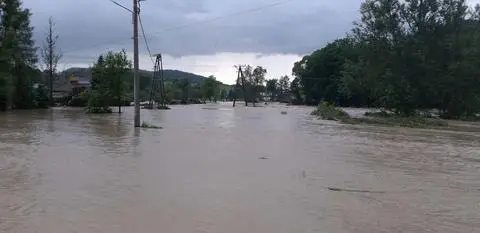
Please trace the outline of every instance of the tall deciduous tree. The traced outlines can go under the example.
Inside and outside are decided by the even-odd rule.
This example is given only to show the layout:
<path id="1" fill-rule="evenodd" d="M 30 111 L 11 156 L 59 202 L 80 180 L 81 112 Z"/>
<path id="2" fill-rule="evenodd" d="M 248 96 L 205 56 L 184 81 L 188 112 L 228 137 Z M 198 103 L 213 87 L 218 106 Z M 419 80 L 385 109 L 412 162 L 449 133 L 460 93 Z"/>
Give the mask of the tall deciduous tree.
<path id="1" fill-rule="evenodd" d="M 131 61 L 126 57 L 126 53 L 123 49 L 121 52 L 113 53 L 115 52 L 109 52 L 105 55 L 100 56 L 92 68 L 92 73 L 91 88 L 88 92 L 88 107 L 90 112 L 98 113 L 103 112 L 111 112 L 109 106 L 114 105 L 118 106 L 118 113 L 121 113 L 121 108 L 127 96 L 127 87 L 126 80 L 130 73 L 131 67 Z"/>
<path id="2" fill-rule="evenodd" d="M 55 30 L 55 23 L 51 16 L 48 21 L 48 27 L 41 51 L 41 56 L 43 63 L 45 67 L 45 70 L 48 74 L 48 78 L 47 80 L 49 92 L 50 105 L 54 104 L 53 96 L 54 82 L 56 81 L 56 77 L 57 67 L 59 62 L 62 57 L 62 53 L 58 46 L 58 42 L 59 36 Z"/>

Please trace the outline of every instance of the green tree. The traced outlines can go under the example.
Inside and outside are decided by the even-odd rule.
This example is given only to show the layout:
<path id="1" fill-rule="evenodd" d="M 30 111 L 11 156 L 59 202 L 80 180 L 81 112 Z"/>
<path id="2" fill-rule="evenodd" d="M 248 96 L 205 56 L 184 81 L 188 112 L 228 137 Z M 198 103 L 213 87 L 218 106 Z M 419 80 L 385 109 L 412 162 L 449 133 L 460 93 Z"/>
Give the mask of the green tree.
<path id="1" fill-rule="evenodd" d="M 278 84 L 278 91 L 279 97 L 282 101 L 286 101 L 290 100 L 290 84 L 289 77 L 285 75 L 280 78 Z"/>
<path id="2" fill-rule="evenodd" d="M 301 61 L 295 63 L 292 71 L 294 76 L 300 80 L 305 96 L 305 101 L 307 104 L 316 105 L 322 100 L 335 103 L 341 105 L 349 105 L 349 102 L 344 100 L 339 92 L 339 87 L 341 75 L 345 61 L 348 59 L 354 59 L 355 55 L 354 51 L 354 42 L 350 39 L 346 38 L 344 39 L 340 39 L 328 44 L 323 48 L 303 57 Z"/>
<path id="3" fill-rule="evenodd" d="M 121 107 L 127 97 L 127 87 L 126 80 L 130 73 L 131 67 L 131 61 L 128 60 L 125 50 L 116 53 L 114 52 L 108 52 L 107 54 L 99 56 L 97 61 L 92 68 L 92 73 L 91 88 L 88 93 L 88 107 L 90 112 L 111 112 L 110 105 L 114 105 L 118 106 L 118 113 L 121 113 Z"/>
<path id="4" fill-rule="evenodd" d="M 299 83 L 291 86 L 292 92 L 294 87 L 300 87 L 307 104 L 317 104 L 321 101 L 333 102 L 343 106 L 377 106 L 393 111 L 399 115 L 409 116 L 416 114 L 421 109 L 439 109 L 442 116 L 446 118 L 459 118 L 473 116 L 480 111 L 480 59 L 480 12 L 480 6 L 469 9 L 465 0 L 366 0 L 360 7 L 361 19 L 354 24 L 352 32 L 347 38 L 336 40 L 295 63 L 292 71 Z"/>
<path id="5" fill-rule="evenodd" d="M 44 85 L 40 84 L 38 84 L 34 89 L 36 106 L 39 108 L 48 108 L 50 105 L 50 99 L 47 90 Z"/>
<path id="6" fill-rule="evenodd" d="M 252 83 L 254 96 L 255 100 L 259 99 L 261 93 L 265 92 L 265 88 L 264 84 L 266 79 L 265 78 L 267 71 L 266 69 L 260 66 L 257 66 L 253 71 L 250 80 L 251 84 Z"/>
<path id="7" fill-rule="evenodd" d="M 217 99 L 219 90 L 219 85 L 215 77 L 214 76 L 210 76 L 202 80 L 201 87 L 202 96 L 210 101 L 212 101 L 212 98 L 216 103 Z"/>
<path id="8" fill-rule="evenodd" d="M 302 89 L 301 82 L 299 78 L 295 78 L 290 84 L 290 92 L 292 93 L 293 97 L 293 102 L 296 104 L 303 104 L 304 102 L 302 94 Z"/>
<path id="9" fill-rule="evenodd" d="M 13 87 L 12 86 L 12 78 L 10 73 L 4 72 L 0 74 L 0 111 L 4 111 L 10 108 L 12 100 Z"/>
<path id="10" fill-rule="evenodd" d="M 182 103 L 188 104 L 187 103 L 189 102 L 190 96 L 191 87 L 190 83 L 188 79 L 179 79 L 176 86 L 180 91 L 181 95 L 181 99 Z"/>
<path id="11" fill-rule="evenodd" d="M 278 94 L 278 79 L 270 79 L 266 81 L 266 90 L 269 94 L 270 95 L 270 99 L 271 101 L 275 101 Z"/>
<path id="12" fill-rule="evenodd" d="M 219 95 L 220 100 L 225 101 L 228 97 L 228 93 L 229 89 L 228 91 L 225 87 L 223 89 L 222 87 Z"/>
<path id="13" fill-rule="evenodd" d="M 32 77 L 30 77 L 30 72 L 37 61 L 36 50 L 32 36 L 33 29 L 30 25 L 30 18 L 31 14 L 29 10 L 22 8 L 21 0 L 7 0 L 1 2 L 0 7 L 0 33 L 0 73 L 3 74 L 0 83 L 0 99 L 1 109 L 7 109 L 13 106 L 15 108 L 30 108 L 35 107 L 33 89 Z"/>

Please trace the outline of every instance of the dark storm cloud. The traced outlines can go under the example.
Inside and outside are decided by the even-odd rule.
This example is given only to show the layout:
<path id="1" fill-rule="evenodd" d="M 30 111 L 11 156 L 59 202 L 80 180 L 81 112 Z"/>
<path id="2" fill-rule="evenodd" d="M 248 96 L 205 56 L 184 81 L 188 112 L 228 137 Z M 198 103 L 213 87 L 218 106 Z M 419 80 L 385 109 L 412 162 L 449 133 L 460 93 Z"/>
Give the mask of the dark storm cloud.
<path id="1" fill-rule="evenodd" d="M 240 1 L 222 0 L 165 0 L 159 1 L 149 0 L 142 3 L 142 19 L 152 52 L 160 52 L 176 56 L 207 54 L 222 52 L 251 52 L 267 54 L 274 53 L 286 53 L 303 54 L 317 48 L 326 42 L 343 35 L 351 29 L 352 21 L 356 19 L 360 0 L 337 0 L 333 1 L 309 0 L 294 0 L 272 7 L 268 7 L 249 12 L 247 10 L 275 3 L 281 0 L 248 0 Z M 50 15 L 56 20 L 56 27 L 61 37 L 60 46 L 71 62 L 81 62 L 107 50 L 125 48 L 131 52 L 131 14 L 107 0 L 24 0 L 24 6 L 30 8 L 33 14 L 32 23 L 35 28 L 35 38 L 40 46 Z M 130 8 L 132 4 L 130 0 L 116 1 Z M 221 16 L 230 15 L 239 12 L 244 12 L 216 20 L 210 20 Z M 141 48 L 145 47 L 141 39 Z"/>

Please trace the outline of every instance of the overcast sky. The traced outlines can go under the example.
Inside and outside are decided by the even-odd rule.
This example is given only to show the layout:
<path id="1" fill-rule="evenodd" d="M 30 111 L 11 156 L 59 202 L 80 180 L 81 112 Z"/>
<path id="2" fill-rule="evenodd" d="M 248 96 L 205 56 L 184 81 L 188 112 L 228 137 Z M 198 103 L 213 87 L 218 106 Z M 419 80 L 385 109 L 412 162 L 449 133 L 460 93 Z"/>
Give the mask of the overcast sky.
<path id="1" fill-rule="evenodd" d="M 199 0 L 147 0 L 142 3 L 141 18 L 152 54 L 163 53 L 165 68 L 182 70 L 207 76 L 214 75 L 222 82 L 233 83 L 236 75 L 232 65 L 240 64 L 263 65 L 268 71 L 268 78 L 277 78 L 282 75 L 290 75 L 293 63 L 309 52 L 319 48 L 327 42 L 343 36 L 351 29 L 353 21 L 358 18 L 358 9 L 362 0 Z M 50 15 L 56 22 L 56 28 L 60 36 L 59 44 L 64 54 L 59 68 L 76 66 L 87 67 L 101 54 L 109 50 L 115 51 L 125 48 L 130 56 L 133 49 L 131 14 L 125 10 L 115 5 L 109 0 L 23 0 L 24 6 L 32 11 L 32 24 L 35 28 L 34 36 L 39 47 L 44 37 Z M 153 67 L 141 36 L 140 41 L 140 68 L 152 71 Z M 131 9 L 132 0 L 116 0 L 123 5 Z"/>

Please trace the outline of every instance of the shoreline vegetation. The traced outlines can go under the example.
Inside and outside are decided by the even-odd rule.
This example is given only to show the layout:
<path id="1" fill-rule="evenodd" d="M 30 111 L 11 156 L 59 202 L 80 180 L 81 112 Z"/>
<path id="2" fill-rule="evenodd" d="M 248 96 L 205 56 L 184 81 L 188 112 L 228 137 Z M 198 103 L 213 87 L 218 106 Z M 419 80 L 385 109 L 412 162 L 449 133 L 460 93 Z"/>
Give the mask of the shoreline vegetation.
<path id="1" fill-rule="evenodd" d="M 330 103 L 325 102 L 321 102 L 311 114 L 320 118 L 321 119 L 335 121 L 345 124 L 364 124 L 373 125 L 392 126 L 414 128 L 424 128 L 447 127 L 449 126 L 448 122 L 442 119 L 426 117 L 421 115 L 408 116 L 404 117 L 383 111 L 375 112 L 367 112 L 361 117 L 355 117 L 351 116 L 345 111 Z"/>
<path id="2" fill-rule="evenodd" d="M 480 132 L 480 124 L 476 125 L 471 124 L 475 122 L 480 122 L 480 117 L 477 115 L 476 117 L 472 118 L 456 120 L 443 119 L 438 116 L 433 115 L 430 111 L 417 111 L 415 115 L 405 116 L 400 116 L 392 112 L 382 110 L 366 112 L 361 116 L 352 116 L 342 109 L 330 103 L 323 101 L 311 112 L 311 115 L 315 116 L 322 120 L 335 121 L 342 124 L 349 125 L 368 125 L 373 126 L 396 127 L 411 128 L 424 129 L 443 130 L 461 132 L 472 132 L 476 133 Z"/>
<path id="3" fill-rule="evenodd" d="M 291 81 L 287 75 L 276 78 L 267 76 L 267 69 L 261 66 L 238 65 L 239 77 L 235 85 L 226 85 L 216 80 L 214 76 L 206 77 L 190 74 L 183 77 L 175 75 L 165 80 L 165 93 L 156 93 L 151 76 L 140 75 L 140 97 L 141 101 L 151 101 L 174 104 L 223 100 L 277 101 L 297 105 L 317 106 L 314 114 L 324 119 L 353 124 L 370 124 L 411 127 L 448 127 L 451 120 L 478 121 L 480 117 L 480 32 L 480 5 L 471 6 L 464 0 L 401 1 L 397 0 L 363 0 L 360 6 L 360 17 L 352 26 L 352 30 L 344 36 L 312 52 L 293 64 Z M 4 62 L 0 64 L 0 110 L 46 108 L 56 105 L 53 94 L 55 81 L 63 74 L 56 69 L 62 57 L 61 49 L 56 46 L 61 39 L 54 26 L 54 21 L 50 18 L 39 57 L 30 21 L 31 11 L 22 6 L 22 0 L 9 0 L 0 6 L 1 16 L 0 28 L 11 30 L 0 39 L 0 48 Z M 130 105 L 133 95 L 132 72 L 132 62 L 127 58 L 125 50 L 104 52 L 93 63 L 91 67 L 77 70 L 89 77 L 89 84 L 81 91 L 70 92 L 65 102 L 77 107 L 86 107 L 86 113 L 121 113 L 123 106 Z M 368 113 L 363 117 L 353 117 L 336 107 L 350 107 L 384 109 L 379 113 Z M 439 114 L 433 114 L 423 109 L 438 109 Z"/>

